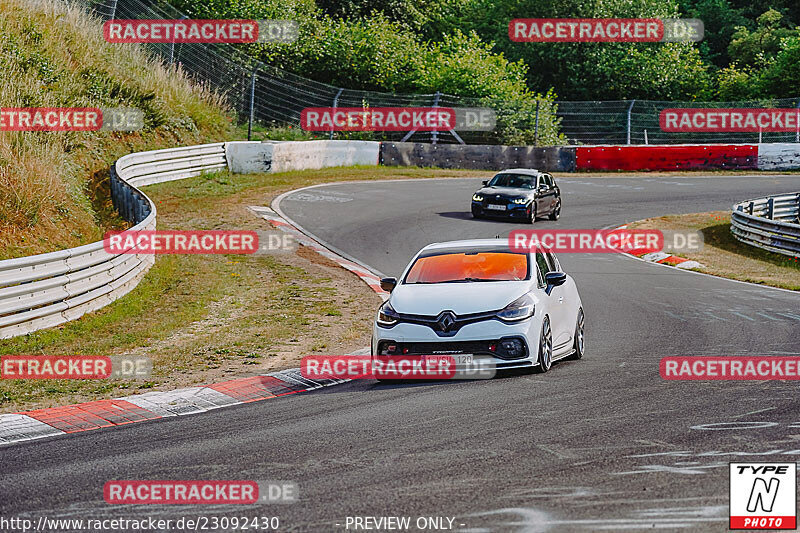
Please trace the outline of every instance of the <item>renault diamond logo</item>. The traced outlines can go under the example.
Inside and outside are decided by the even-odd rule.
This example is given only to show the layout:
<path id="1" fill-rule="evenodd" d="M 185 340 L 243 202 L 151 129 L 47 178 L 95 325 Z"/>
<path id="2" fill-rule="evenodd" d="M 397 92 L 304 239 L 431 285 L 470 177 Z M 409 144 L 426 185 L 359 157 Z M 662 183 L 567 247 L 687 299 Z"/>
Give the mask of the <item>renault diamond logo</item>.
<path id="1" fill-rule="evenodd" d="M 437 324 L 440 330 L 444 332 L 448 332 L 454 325 L 456 321 L 456 317 L 452 311 L 446 311 L 441 313 L 437 319 Z"/>

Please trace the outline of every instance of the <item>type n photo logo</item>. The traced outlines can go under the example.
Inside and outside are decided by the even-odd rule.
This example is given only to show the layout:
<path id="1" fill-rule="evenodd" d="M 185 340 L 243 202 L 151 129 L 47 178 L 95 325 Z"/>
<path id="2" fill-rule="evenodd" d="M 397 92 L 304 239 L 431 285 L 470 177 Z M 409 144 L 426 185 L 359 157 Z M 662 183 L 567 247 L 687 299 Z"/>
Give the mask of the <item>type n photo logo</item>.
<path id="1" fill-rule="evenodd" d="M 730 529 L 775 530 L 793 530 L 797 529 L 796 463 L 730 463 Z"/>

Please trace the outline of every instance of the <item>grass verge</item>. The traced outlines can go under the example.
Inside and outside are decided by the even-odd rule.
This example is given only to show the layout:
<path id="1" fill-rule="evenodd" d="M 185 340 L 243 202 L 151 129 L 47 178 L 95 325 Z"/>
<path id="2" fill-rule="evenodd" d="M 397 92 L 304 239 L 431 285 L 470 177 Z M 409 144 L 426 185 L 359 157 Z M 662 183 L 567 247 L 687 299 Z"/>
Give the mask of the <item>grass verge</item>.
<path id="1" fill-rule="evenodd" d="M 800 263 L 796 259 L 749 246 L 736 240 L 730 232 L 730 211 L 715 211 L 713 212 L 666 216 L 647 219 L 630 224 L 628 228 L 691 231 L 699 231 L 703 233 L 704 245 L 700 251 L 679 253 L 681 257 L 701 262 L 705 267 L 694 270 L 722 277 L 793 290 L 800 290 Z"/>
<path id="2" fill-rule="evenodd" d="M 295 254 L 242 256 L 200 255 L 157 256 L 156 264 L 135 290 L 109 306 L 59 327 L 0 342 L 0 354 L 83 355 L 141 355 L 153 358 L 154 374 L 148 381 L 102 380 L 0 380 L 0 413 L 129 395 L 150 390 L 166 390 L 298 366 L 301 357 L 310 354 L 344 354 L 369 344 L 373 314 L 380 300 L 359 278 L 302 246 Z M 146 192 L 157 204 L 159 229 L 268 229 L 268 223 L 249 212 L 247 205 L 268 205 L 277 194 L 302 186 L 335 181 L 414 178 L 486 176 L 487 172 L 388 167 L 353 167 L 269 174 L 241 175 L 219 172 L 185 180 L 146 187 Z"/>

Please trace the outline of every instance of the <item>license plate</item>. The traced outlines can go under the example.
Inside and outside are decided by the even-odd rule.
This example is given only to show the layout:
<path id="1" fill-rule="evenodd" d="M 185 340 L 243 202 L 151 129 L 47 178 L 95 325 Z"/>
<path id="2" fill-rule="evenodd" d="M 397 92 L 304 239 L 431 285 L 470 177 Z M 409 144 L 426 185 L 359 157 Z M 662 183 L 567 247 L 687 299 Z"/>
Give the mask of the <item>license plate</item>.
<path id="1" fill-rule="evenodd" d="M 471 365 L 473 362 L 473 354 L 457 354 L 452 356 L 453 357 L 457 366 L 467 365 Z"/>
<path id="2" fill-rule="evenodd" d="M 452 358 L 453 363 L 458 366 L 464 365 L 468 365 L 473 363 L 473 354 L 437 354 L 433 355 L 429 355 L 423 356 L 423 360 L 430 360 L 436 363 L 447 358 Z"/>
<path id="3" fill-rule="evenodd" d="M 490 204 L 486 206 L 487 209 L 492 210 L 504 211 L 506 210 L 506 206 L 504 205 L 500 205 Z"/>

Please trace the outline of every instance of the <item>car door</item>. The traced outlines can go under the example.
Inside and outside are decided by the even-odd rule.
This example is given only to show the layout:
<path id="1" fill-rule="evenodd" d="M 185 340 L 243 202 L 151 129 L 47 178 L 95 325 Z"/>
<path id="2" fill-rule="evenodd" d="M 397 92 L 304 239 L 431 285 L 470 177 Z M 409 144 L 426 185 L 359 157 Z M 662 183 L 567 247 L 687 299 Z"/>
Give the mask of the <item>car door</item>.
<path id="1" fill-rule="evenodd" d="M 541 174 L 540 176 L 541 182 L 546 188 L 542 194 L 542 206 L 539 211 L 543 216 L 549 213 L 556 207 L 556 192 L 555 183 L 552 176 L 549 174 Z"/>
<path id="2" fill-rule="evenodd" d="M 572 331 L 573 325 L 570 318 L 570 300 L 567 296 L 567 288 L 565 283 L 565 285 L 549 287 L 551 303 L 551 327 L 553 338 L 553 347 L 554 355 L 557 356 L 567 348 L 569 347 L 572 340 Z M 553 272 L 560 271 L 560 265 L 554 255 L 550 251 L 546 251 L 541 254 L 547 272 Z"/>
<path id="3" fill-rule="evenodd" d="M 547 184 L 544 180 L 543 174 L 541 174 L 537 177 L 536 184 L 536 191 L 535 195 L 536 201 L 536 212 L 539 217 L 549 212 L 549 200 Z"/>
<path id="4" fill-rule="evenodd" d="M 545 212 L 550 213 L 556 206 L 556 202 L 557 202 L 555 185 L 553 177 L 549 174 L 544 173 L 542 177 L 544 181 L 547 186 L 546 199 L 546 203 Z"/>

